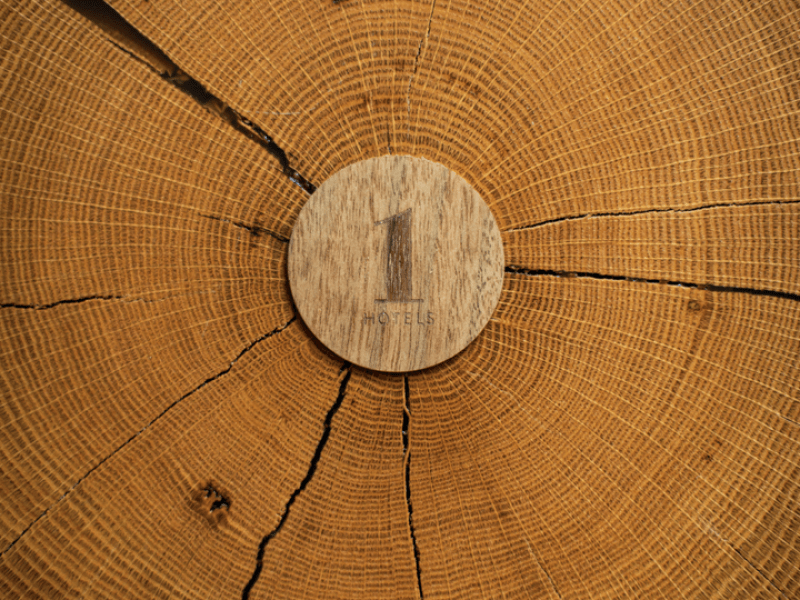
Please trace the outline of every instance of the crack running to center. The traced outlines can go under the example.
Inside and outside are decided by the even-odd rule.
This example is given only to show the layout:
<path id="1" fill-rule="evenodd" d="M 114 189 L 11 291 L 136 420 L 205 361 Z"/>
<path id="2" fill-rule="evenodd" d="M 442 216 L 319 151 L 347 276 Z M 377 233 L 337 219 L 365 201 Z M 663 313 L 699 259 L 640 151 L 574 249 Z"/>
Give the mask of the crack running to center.
<path id="1" fill-rule="evenodd" d="M 800 295 L 781 291 L 718 285 L 676 281 L 637 278 L 620 275 L 612 275 L 595 273 L 552 270 L 533 270 L 513 265 L 505 266 L 505 273 L 519 274 L 529 276 L 552 276 L 564 278 L 586 278 L 599 280 L 618 281 L 667 285 L 715 292 L 738 293 L 759 296 L 765 296 L 800 302 Z"/>
<path id="2" fill-rule="evenodd" d="M 98 301 L 120 300 L 124 301 L 126 297 L 117 295 L 95 295 L 89 296 L 58 300 L 44 304 L 30 304 L 8 303 L 0 304 L 0 308 L 11 308 L 27 310 L 45 310 L 71 304 L 79 304 L 87 302 Z M 129 301 L 138 301 L 136 300 Z"/>
<path id="3" fill-rule="evenodd" d="M 411 416 L 410 407 L 410 388 L 407 374 L 404 378 L 404 398 L 402 430 L 402 436 L 404 452 L 404 463 L 405 495 L 407 507 L 409 535 L 412 543 L 415 561 L 419 600 L 424 600 L 421 578 L 420 555 L 415 533 L 413 521 L 413 509 L 411 499 L 410 472 L 410 420 Z"/>
<path id="4" fill-rule="evenodd" d="M 503 230 L 502 233 L 512 233 L 530 230 L 545 226 L 595 218 L 620 218 L 665 213 L 689 213 L 710 210 L 729 208 L 741 208 L 757 206 L 769 206 L 799 204 L 800 200 L 777 200 L 771 199 L 748 202 L 740 202 L 716 203 L 679 209 L 675 208 L 654 208 L 638 210 L 598 213 L 590 213 L 560 217 Z"/>
<path id="5" fill-rule="evenodd" d="M 768 576 L 751 561 L 746 557 L 742 553 L 739 549 L 733 548 L 735 553 L 749 565 L 753 569 L 766 581 L 769 586 L 779 593 L 781 597 L 788 600 L 786 595 Z"/>
<path id="6" fill-rule="evenodd" d="M 419 43 L 414 61 L 414 67 L 409 79 L 406 92 L 406 99 L 409 133 L 409 139 L 411 134 L 411 104 L 410 99 L 412 84 L 418 72 L 422 56 L 423 46 L 427 46 L 430 36 L 433 17 L 436 5 L 436 0 L 432 0 L 427 26 L 425 34 Z"/>
<path id="7" fill-rule="evenodd" d="M 213 94 L 196 79 L 186 73 L 163 51 L 132 25 L 104 0 L 61 0 L 68 6 L 96 25 L 106 34 L 113 45 L 144 65 L 179 90 L 189 96 L 211 113 L 215 114 L 249 139 L 257 143 L 278 160 L 282 173 L 307 193 L 311 194 L 316 190 L 316 186 L 291 166 L 286 152 L 276 143 L 274 139 L 253 122 L 235 110 Z"/>
<path id="8" fill-rule="evenodd" d="M 345 396 L 348 383 L 352 374 L 352 365 L 347 362 L 343 364 L 342 371 L 346 373 L 341 382 L 337 398 L 325 417 L 322 436 L 319 441 L 305 477 L 291 495 L 285 506 L 280 520 L 274 529 L 263 538 L 258 547 L 255 569 L 250 579 L 246 584 L 242 593 L 242 600 L 248 600 L 251 592 L 259 578 L 263 567 L 263 561 L 266 548 L 270 541 L 276 537 L 286 522 L 297 498 L 305 489 L 313 477 L 324 449 L 330 436 L 332 421 L 342 404 Z"/>
<path id="9" fill-rule="evenodd" d="M 286 329 L 297 319 L 294 315 L 288 322 L 259 337 L 244 348 L 230 361 L 227 367 L 211 376 L 170 404 L 108 455 L 91 468 L 82 476 L 57 500 L 49 506 L 22 531 L 0 555 L 0 558 L 6 553 L 38 522 L 43 518 L 56 506 L 64 500 L 81 484 L 104 464 L 133 442 L 142 434 L 182 402 L 210 384 L 216 381 L 230 372 L 238 361 L 258 344 L 280 333 Z"/>

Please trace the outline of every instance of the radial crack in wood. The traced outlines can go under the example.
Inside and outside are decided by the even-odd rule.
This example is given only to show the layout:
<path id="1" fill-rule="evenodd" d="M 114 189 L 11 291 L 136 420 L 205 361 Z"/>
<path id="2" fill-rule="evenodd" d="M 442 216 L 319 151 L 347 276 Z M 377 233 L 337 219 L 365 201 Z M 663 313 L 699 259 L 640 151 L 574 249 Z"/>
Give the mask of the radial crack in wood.
<path id="1" fill-rule="evenodd" d="M 79 13 L 109 35 L 114 44 L 146 65 L 168 82 L 192 98 L 210 112 L 216 114 L 238 131 L 264 147 L 279 163 L 284 174 L 305 191 L 312 194 L 315 187 L 295 169 L 291 168 L 286 154 L 269 135 L 251 121 L 239 114 L 217 97 L 212 94 L 198 81 L 179 68 L 162 50 L 128 22 L 104 0 L 61 0 L 68 6 Z"/>
<path id="2" fill-rule="evenodd" d="M 402 421 L 404 394 L 403 376 L 369 373 L 354 366 L 343 400 L 333 420 L 329 438 L 320 454 L 314 475 L 292 505 L 291 513 L 278 534 L 271 539 L 263 556 L 263 569 L 249 594 L 250 598 L 350 598 L 359 595 L 375 599 L 416 597 L 418 591 L 414 564 L 413 545 L 408 534 L 407 506 L 404 494 L 404 450 L 401 438 L 397 434 L 397 424 Z M 367 539 L 381 540 L 375 545 L 364 544 Z M 314 552 L 307 552 L 310 543 Z"/>
<path id="3" fill-rule="evenodd" d="M 651 212 L 613 217 L 605 216 L 561 221 L 539 227 L 507 232 L 502 235 L 508 263 L 539 271 L 569 271 L 585 273 L 601 273 L 643 280 L 686 281 L 716 289 L 771 294 L 796 300 L 800 298 L 800 259 L 795 246 L 800 240 L 800 201 L 738 205 L 655 213 Z"/>
<path id="4" fill-rule="evenodd" d="M 650 209 L 637 211 L 608 213 L 591 213 L 578 215 L 566 216 L 555 219 L 522 226 L 503 231 L 504 234 L 527 230 L 563 222 L 587 219 L 614 217 L 626 217 L 649 214 L 668 213 L 681 213 L 708 210 L 718 208 L 751 206 L 755 206 L 767 204 L 795 204 L 800 203 L 800 200 L 767 200 L 744 203 L 732 204 L 728 203 L 703 205 L 695 207 L 680 209 L 665 208 L 661 209 Z"/>
<path id="5" fill-rule="evenodd" d="M 85 302 L 117 300 L 118 301 L 137 301 L 137 299 L 126 299 L 122 296 L 99 295 L 97 296 L 90 296 L 79 298 L 75 298 L 59 300 L 46 304 L 24 304 L 6 303 L 0 304 L 0 308 L 11 308 L 25 310 L 45 310 L 65 305 L 74 304 L 80 304 Z"/>
<path id="6" fill-rule="evenodd" d="M 55 584 L 77 595 L 113 595 L 121 577 L 134 597 L 154 597 L 163 594 L 191 598 L 200 585 L 212 588 L 229 597 L 237 597 L 251 573 L 252 550 L 258 545 L 262 531 L 275 528 L 287 498 L 303 477 L 317 447 L 328 402 L 322 399 L 335 397 L 340 385 L 339 363 L 320 350 L 300 324 L 294 323 L 281 333 L 267 338 L 244 354 L 226 374 L 186 398 L 107 461 L 70 494 L 69 502 L 60 502 L 0 559 L 3 584 L 12 596 L 52 596 Z M 225 524 L 215 524 L 197 513 L 194 499 L 197 487 L 211 481 L 225 488 L 231 507 Z M 295 367 L 315 374 L 313 381 L 300 381 L 292 374 Z M 55 541 L 65 534 L 70 539 L 63 548 Z M 128 563 L 132 554 L 149 558 Z M 220 563 L 219 556 L 229 557 L 230 562 Z M 66 561 L 75 567 L 62 569 Z"/>
<path id="7" fill-rule="evenodd" d="M 237 221 L 233 221 L 220 217 L 205 215 L 201 215 L 205 218 L 234 226 L 243 229 L 247 231 L 256 238 L 263 234 L 268 235 L 281 242 L 288 243 L 289 239 L 277 233 L 267 229 L 257 223 L 252 225 L 250 225 Z"/>
<path id="8" fill-rule="evenodd" d="M 74 482 L 173 402 L 219 371 L 247 344 L 293 317 L 286 276 L 286 242 L 308 196 L 293 180 L 323 182 L 357 162 L 390 154 L 434 161 L 460 176 L 488 203 L 505 235 L 508 259 L 501 304 L 471 346 L 439 366 L 407 376 L 370 374 L 355 367 L 317 467 L 267 551 L 252 598 L 466 598 L 793 599 L 800 596 L 800 363 L 797 204 L 800 193 L 800 14 L 795 0 L 674 0 L 668 4 L 635 0 L 390 0 L 227 2 L 197 6 L 182 0 L 109 0 L 139 41 L 97 27 L 59 0 L 25 0 L 0 7 L 0 305 L 0 427 L 0 548 L 52 506 L 0 559 L 0 596 L 13 598 L 237 598 L 252 575 L 254 552 L 308 472 L 344 372 L 299 321 L 249 350 L 228 373 L 186 398 L 96 469 L 61 501 Z M 406 405 L 413 415 L 405 438 L 397 436 Z M 403 275 L 406 263 L 386 260 L 385 270 Z"/>
<path id="9" fill-rule="evenodd" d="M 415 512 L 417 540 L 421 550 L 423 583 L 429 594 L 465 597 L 520 593 L 516 587 L 534 579 L 513 575 L 534 549 L 548 577 L 566 598 L 600 585 L 620 596 L 702 596 L 718 586 L 697 574 L 722 562 L 733 573 L 723 589 L 773 592 L 771 586 L 732 551 L 743 543 L 769 544 L 758 531 L 767 514 L 780 544 L 793 544 L 790 514 L 799 507 L 785 489 L 797 487 L 800 436 L 779 414 L 798 413 L 799 363 L 781 374 L 762 367 L 774 360 L 769 354 L 791 355 L 798 350 L 799 308 L 793 303 L 776 310 L 781 300 L 627 282 L 509 276 L 497 315 L 478 342 L 449 362 L 409 379 L 413 396 L 421 402 L 415 418 L 426 427 L 417 433 L 411 483 L 423 502 Z M 791 598 L 797 567 L 787 574 L 779 552 L 757 567 L 770 579 L 782 572 L 783 592 Z M 456 560 L 441 548 L 450 545 L 471 548 Z M 770 471 L 778 485 L 763 487 L 761 471 Z M 616 560 L 620 555 L 635 556 L 652 567 Z M 665 570 L 677 557 L 683 567 L 679 573 Z M 583 556 L 579 572 L 570 556 Z M 516 474 L 512 478 L 495 479 L 498 472 Z"/>
<path id="10" fill-rule="evenodd" d="M 53 48 L 52 55 L 40 56 L 37 38 L 15 40 L 20 65 L 9 78 L 16 91 L 2 97 L 3 179 L 6 191 L 3 214 L 3 304 L 46 305 L 63 299 L 100 295 L 163 296 L 185 291 L 225 294 L 230 276 L 254 290 L 259 284 L 251 272 L 263 259 L 254 252 L 239 252 L 231 233 L 205 226 L 198 214 L 223 214 L 238 222 L 255 223 L 286 238 L 305 195 L 272 168 L 263 165 L 263 153 L 175 91 L 148 70 L 109 50 L 106 41 L 60 2 L 39 5 L 33 15 L 12 11 L 5 21 L 7 35 L 16 28 L 44 35 Z M 40 32 L 48 18 L 64 22 L 62 39 Z M 278 290 L 268 277 L 260 279 L 274 289 L 261 291 L 268 296 Z"/>
<path id="11" fill-rule="evenodd" d="M 414 531 L 413 516 L 413 509 L 411 497 L 411 484 L 410 480 L 411 466 L 411 413 L 410 390 L 407 374 L 404 378 L 404 402 L 403 411 L 402 434 L 404 453 L 405 496 L 407 505 L 408 523 L 409 535 L 413 548 L 415 562 L 418 592 L 418 598 L 424 599 L 421 576 L 419 552 Z"/>
<path id="12" fill-rule="evenodd" d="M 276 537 L 288 519 L 292 507 L 297 498 L 305 489 L 314 476 L 320 459 L 330 435 L 333 419 L 344 401 L 348 383 L 352 374 L 352 368 L 349 364 L 345 363 L 342 368 L 344 375 L 341 380 L 338 394 L 335 401 L 326 415 L 323 425 L 323 431 L 305 476 L 298 486 L 292 493 L 285 505 L 280 520 L 274 529 L 264 536 L 258 547 L 256 558 L 256 566 L 252 576 L 244 586 L 242 594 L 242 600 L 247 600 L 253 588 L 257 583 L 263 568 L 264 555 L 269 542 Z"/>
<path id="13" fill-rule="evenodd" d="M 131 443 L 149 428 L 156 423 L 183 401 L 197 392 L 207 385 L 211 384 L 229 372 L 233 368 L 237 361 L 256 345 L 286 329 L 294 320 L 295 320 L 293 317 L 289 322 L 258 338 L 241 350 L 230 362 L 228 366 L 211 376 L 194 388 L 170 404 L 160 413 L 153 418 L 138 431 L 94 465 L 84 474 L 59 498 L 57 502 L 49 506 L 24 529 L 0 554 L 0 559 L 9 550 L 41 519 L 47 515 L 54 506 L 68 499 L 71 493 L 85 480 L 104 464 Z"/>
<path id="14" fill-rule="evenodd" d="M 800 295 L 770 290 L 711 285 L 688 282 L 657 279 L 645 279 L 620 275 L 610 275 L 598 273 L 590 273 L 570 271 L 535 270 L 523 268 L 511 265 L 504 268 L 507 273 L 514 273 L 534 277 L 540 276 L 569 278 L 586 278 L 611 281 L 623 281 L 673 286 L 718 292 L 740 293 L 778 298 L 794 301 L 800 301 Z"/>

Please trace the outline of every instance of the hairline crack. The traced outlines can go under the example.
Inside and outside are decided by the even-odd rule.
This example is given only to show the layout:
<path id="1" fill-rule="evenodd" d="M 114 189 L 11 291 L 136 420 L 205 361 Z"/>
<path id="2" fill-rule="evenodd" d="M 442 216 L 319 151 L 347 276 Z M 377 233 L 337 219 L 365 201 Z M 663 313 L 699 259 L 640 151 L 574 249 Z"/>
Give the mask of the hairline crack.
<path id="1" fill-rule="evenodd" d="M 47 515 L 50 511 L 64 500 L 85 480 L 109 460 L 134 441 L 143 433 L 183 401 L 210 384 L 227 374 L 242 357 L 260 343 L 269 338 L 280 333 L 286 329 L 297 319 L 296 314 L 286 323 L 261 336 L 242 349 L 229 363 L 227 367 L 206 379 L 201 383 L 169 405 L 131 436 L 84 474 L 57 500 L 51 504 L 22 531 L 0 554 L 0 559 L 39 521 Z"/>
<path id="2" fill-rule="evenodd" d="M 38 304 L 32 303 L 28 304 L 18 303 L 0 303 L 0 309 L 34 310 L 39 311 L 55 308 L 65 305 L 70 305 L 79 304 L 97 301 L 103 302 L 108 301 L 116 301 L 124 303 L 144 303 L 148 304 L 166 301 L 181 297 L 180 293 L 161 297 L 151 298 L 145 298 L 123 295 L 96 295 L 86 296 L 56 300 L 48 303 Z M 194 292 L 195 294 L 204 292 Z"/>
<path id="3" fill-rule="evenodd" d="M 207 219 L 234 226 L 245 230 L 256 237 L 262 234 L 268 235 L 280 242 L 285 243 L 289 243 L 289 238 L 259 225 L 248 225 L 241 221 L 237 221 L 221 217 L 211 215 L 201 214 L 200 216 Z"/>
<path id="4" fill-rule="evenodd" d="M 409 139 L 411 134 L 411 103 L 410 98 L 413 82 L 418 72 L 422 56 L 423 46 L 427 46 L 430 36 L 433 17 L 437 0 L 432 0 L 427 26 L 425 34 L 419 42 L 414 61 L 414 67 L 409 79 L 406 92 L 406 99 L 408 123 L 409 133 L 408 131 Z"/>
<path id="5" fill-rule="evenodd" d="M 558 224 L 566 222 L 596 218 L 620 218 L 643 215 L 665 213 L 671 213 L 675 214 L 696 212 L 707 210 L 756 206 L 784 205 L 799 204 L 800 200 L 765 200 L 763 201 L 741 202 L 710 204 L 681 209 L 669 208 L 656 208 L 640 210 L 598 213 L 590 213 L 561 217 L 547 220 L 532 224 L 503 230 L 501 233 L 512 233 L 530 230 L 545 226 Z"/>
<path id="6" fill-rule="evenodd" d="M 729 546 L 733 548 L 734 552 L 762 577 L 765 582 L 772 588 L 779 593 L 781 597 L 788 600 L 788 598 L 782 589 L 775 584 L 767 575 L 763 570 L 759 568 L 742 553 L 740 549 L 733 547 L 729 542 Z"/>

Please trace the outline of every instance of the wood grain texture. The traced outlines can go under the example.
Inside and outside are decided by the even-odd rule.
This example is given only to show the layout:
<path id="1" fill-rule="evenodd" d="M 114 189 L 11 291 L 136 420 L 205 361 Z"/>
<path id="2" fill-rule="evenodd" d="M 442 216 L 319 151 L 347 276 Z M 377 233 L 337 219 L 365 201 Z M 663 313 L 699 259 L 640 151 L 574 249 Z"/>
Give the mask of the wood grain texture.
<path id="1" fill-rule="evenodd" d="M 800 597 L 800 20 L 799 0 L 262 0 L 108 0 L 142 37 L 89 21 L 98 0 L 9 0 L 0 3 L 0 430 L 0 599 L 210 599 L 441 600 L 795 600 Z M 288 241 L 308 196 L 281 159 L 316 186 L 366 159 L 402 155 L 432 161 L 463 177 L 489 207 L 501 231 L 507 268 L 499 302 L 486 327 L 461 353 L 433 367 L 405 375 L 370 372 L 328 352 L 297 316 L 287 281 Z M 423 246 L 413 235 L 417 214 L 398 210 L 372 216 L 383 300 L 422 299 L 414 256 Z M 229 109 L 260 129 L 231 127 Z"/>
<path id="2" fill-rule="evenodd" d="M 503 233 L 506 260 L 510 264 L 529 269 L 600 273 L 652 280 L 676 281 L 800 294 L 800 255 L 796 247 L 800 242 L 800 196 L 795 202 L 712 207 L 681 211 L 667 211 L 610 217 L 586 216 Z"/>
<path id="3" fill-rule="evenodd" d="M 475 344 L 451 361 L 409 377 L 414 456 L 411 486 L 425 597 L 648 598 L 781 598 L 774 584 L 796 598 L 798 565 L 782 563 L 772 548 L 796 545 L 796 533 L 789 531 L 798 499 L 786 497 L 787 486 L 796 490 L 800 444 L 797 420 L 800 385 L 796 367 L 787 372 L 770 367 L 800 351 L 800 304 L 789 300 L 722 293 L 648 283 L 508 274 L 495 317 Z M 773 539 L 762 540 L 766 520 L 772 523 Z M 457 499 L 444 506 L 435 499 L 442 497 Z"/>
<path id="4" fill-rule="evenodd" d="M 263 571 L 252 591 L 252 597 L 266 600 L 296 597 L 345 599 L 362 596 L 375 599 L 416 598 L 417 585 L 412 544 L 408 530 L 407 506 L 404 497 L 404 462 L 402 424 L 404 384 L 402 376 L 369 372 L 355 368 L 348 383 L 342 405 L 331 424 L 331 436 L 313 479 L 294 504 L 285 524 L 268 544 Z M 309 543 L 315 547 L 314 553 L 305 552 Z M 376 545 L 366 540 L 381 540 Z"/>
<path id="5" fill-rule="evenodd" d="M 466 181 L 442 165 L 406 156 L 389 156 L 356 163 L 329 178 L 312 196 L 301 212 L 290 241 L 288 274 L 295 303 L 308 328 L 331 350 L 354 364 L 382 371 L 400 372 L 424 369 L 454 356 L 476 338 L 489 319 L 498 301 L 503 277 L 503 250 L 497 225 L 488 207 Z"/>
<path id="6" fill-rule="evenodd" d="M 287 499 L 305 475 L 322 432 L 324 416 L 334 402 L 343 376 L 338 362 L 319 348 L 297 321 L 284 331 L 257 344 L 225 373 L 192 393 L 91 471 L 75 486 L 74 482 L 37 509 L 47 515 L 33 522 L 30 530 L 0 556 L 0 590 L 4 598 L 54 598 L 78 596 L 97 598 L 197 598 L 199 589 L 214 590 L 219 597 L 237 598 L 252 571 L 256 548 L 262 536 L 277 525 Z M 196 501 L 199 492 L 209 485 L 230 500 L 223 519 L 210 513 L 211 505 Z M 41 453 L 37 456 L 52 478 L 59 466 L 57 450 L 69 444 L 42 438 L 42 444 L 54 449 L 55 460 Z M 314 383 L 295 378 L 295 368 L 315 373 Z M 43 473 L 30 469 L 30 479 L 44 481 Z M 19 498 L 21 504 L 31 504 L 31 499 Z M 8 456 L 17 465 L 21 459 Z M 110 389 L 102 397 L 112 397 Z"/>

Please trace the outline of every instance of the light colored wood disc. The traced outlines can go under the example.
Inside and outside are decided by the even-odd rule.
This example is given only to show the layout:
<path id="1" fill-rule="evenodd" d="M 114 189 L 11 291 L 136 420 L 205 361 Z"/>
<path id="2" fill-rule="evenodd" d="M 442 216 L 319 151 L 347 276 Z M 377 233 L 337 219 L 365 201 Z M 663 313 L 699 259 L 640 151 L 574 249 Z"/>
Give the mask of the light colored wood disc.
<path id="1" fill-rule="evenodd" d="M 499 230 L 491 211 L 474 189 L 460 176 L 443 166 L 425 159 L 403 156 L 386 156 L 358 162 L 334 174 L 314 193 L 300 215 L 290 240 L 288 272 L 292 292 L 298 311 L 310 329 L 329 349 L 354 364 L 381 371 L 402 372 L 427 368 L 452 357 L 468 345 L 486 325 L 499 300 L 503 276 L 503 250 Z"/>

